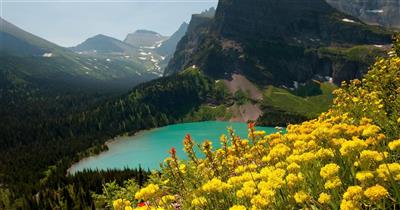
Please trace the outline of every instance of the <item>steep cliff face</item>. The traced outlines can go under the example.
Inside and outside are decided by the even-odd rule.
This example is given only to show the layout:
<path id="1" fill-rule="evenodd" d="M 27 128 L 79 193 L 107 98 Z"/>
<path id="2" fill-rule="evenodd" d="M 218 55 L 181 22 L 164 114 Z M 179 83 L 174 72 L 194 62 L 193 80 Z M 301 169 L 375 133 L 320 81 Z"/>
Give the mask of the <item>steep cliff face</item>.
<path id="1" fill-rule="evenodd" d="M 215 18 L 197 25 L 191 23 L 187 34 L 178 45 L 177 52 L 167 68 L 166 74 L 171 74 L 192 65 L 197 65 L 204 72 L 216 78 L 230 77 L 231 73 L 241 73 L 257 84 L 293 85 L 293 81 L 305 82 L 316 77 L 332 77 L 337 82 L 344 79 L 351 79 L 365 71 L 364 64 L 367 60 L 360 59 L 353 61 L 357 67 L 356 73 L 343 76 L 336 72 L 343 72 L 347 57 L 333 53 L 322 56 L 318 52 L 321 47 L 330 47 L 350 48 L 356 45 L 382 45 L 390 43 L 391 33 L 380 27 L 366 25 L 358 19 L 340 12 L 332 7 L 323 0 L 253 0 L 251 4 L 241 0 L 220 0 Z"/>
<path id="2" fill-rule="evenodd" d="M 161 46 L 158 48 L 156 48 L 156 51 L 160 54 L 164 56 L 168 56 L 168 57 L 172 56 L 175 51 L 177 44 L 180 40 L 186 33 L 188 27 L 188 23 L 184 22 L 185 23 L 182 23 L 178 30 L 173 34 L 167 40 L 163 41 Z"/>
<path id="3" fill-rule="evenodd" d="M 209 27 L 212 23 L 214 16 L 215 9 L 209 9 L 212 11 L 207 11 L 200 14 L 196 14 L 192 15 L 191 20 L 188 26 L 187 31 L 185 35 L 179 42 L 176 48 L 175 53 L 173 57 L 170 61 L 164 72 L 164 75 L 170 75 L 183 69 L 181 68 L 190 66 L 191 62 L 190 61 L 193 56 L 195 56 L 196 51 L 198 51 L 194 49 L 200 48 L 205 38 L 208 37 L 208 33 L 210 32 Z"/>
<path id="4" fill-rule="evenodd" d="M 253 0 L 251 4 L 240 0 L 221 0 L 216 15 L 216 29 L 222 36 L 234 39 L 239 39 L 248 41 L 263 40 L 275 40 L 284 41 L 290 43 L 302 41 L 308 44 L 312 44 L 312 39 L 319 39 L 318 45 L 335 42 L 340 43 L 347 43 L 360 44 L 381 42 L 382 38 L 379 34 L 371 32 L 369 28 L 357 19 L 339 12 L 322 0 Z"/>
<path id="5" fill-rule="evenodd" d="M 400 30 L 400 0 L 326 0 L 329 4 L 341 11 L 359 18 L 363 21 L 370 24 L 377 24 L 388 27 L 399 28 Z"/>

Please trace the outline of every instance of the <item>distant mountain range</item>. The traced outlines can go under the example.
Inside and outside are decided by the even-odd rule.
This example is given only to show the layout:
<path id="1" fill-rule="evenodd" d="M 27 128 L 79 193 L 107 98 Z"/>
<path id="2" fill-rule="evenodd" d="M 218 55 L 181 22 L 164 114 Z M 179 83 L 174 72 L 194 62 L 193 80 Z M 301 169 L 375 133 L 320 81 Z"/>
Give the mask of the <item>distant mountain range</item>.
<path id="1" fill-rule="evenodd" d="M 178 41 L 186 34 L 187 23 L 182 24 L 178 31 L 170 38 L 151 31 L 144 30 L 140 30 L 128 35 L 126 39 L 129 43 L 107 36 L 99 34 L 86 40 L 82 43 L 72 48 L 64 48 L 23 30 L 1 18 L 0 38 L 1 42 L 0 55 L 0 59 L 2 63 L 1 75 L 7 79 L 1 80 L 1 83 L 13 84 L 20 83 L 39 84 L 40 86 L 47 85 L 53 87 L 57 86 L 68 89 L 77 87 L 99 89 L 125 89 L 130 88 L 140 83 L 154 79 L 162 75 L 164 69 L 175 50 Z"/>
<path id="2" fill-rule="evenodd" d="M 36 36 L 17 27 L 1 18 L 0 38 L 2 43 L 0 54 L 0 60 L 2 64 L 0 74 L 7 80 L 3 80 L 2 88 L 6 85 L 29 84 L 43 86 L 60 87 L 70 89 L 79 88 L 92 89 L 124 89 L 133 87 L 136 84 L 159 77 L 152 72 L 148 71 L 142 63 L 138 62 L 131 58 L 119 55 L 111 57 L 105 56 L 81 55 Z M 113 40 L 105 45 L 113 45 L 115 50 L 128 49 L 124 44 L 112 39 Z M 104 40 L 108 38 L 102 37 L 97 37 Z M 103 45 L 103 50 L 107 47 Z"/>
<path id="3" fill-rule="evenodd" d="M 138 30 L 133 33 L 128 34 L 124 41 L 121 41 L 117 39 L 100 34 L 93 37 L 89 38 L 80 44 L 70 49 L 79 54 L 109 56 L 123 56 L 130 57 L 138 63 L 144 65 L 148 72 L 151 72 L 159 76 L 162 76 L 165 68 L 176 49 L 176 45 L 185 34 L 187 29 L 188 23 L 183 23 L 175 33 L 170 37 L 164 36 L 156 32 L 145 30 Z"/>
<path id="4" fill-rule="evenodd" d="M 367 23 L 372 24 L 376 24 L 384 26 L 389 27 L 400 29 L 400 0 L 326 0 L 329 4 L 338 9 L 346 13 L 358 18 Z"/>
<path id="5" fill-rule="evenodd" d="M 133 54 L 137 53 L 138 49 L 138 48 L 126 43 L 114 38 L 100 34 L 93 37 L 87 39 L 87 40 L 80 44 L 75 47 L 69 48 L 72 50 L 76 52 L 92 54 L 98 53 L 103 54 L 112 53 L 129 54 Z"/>

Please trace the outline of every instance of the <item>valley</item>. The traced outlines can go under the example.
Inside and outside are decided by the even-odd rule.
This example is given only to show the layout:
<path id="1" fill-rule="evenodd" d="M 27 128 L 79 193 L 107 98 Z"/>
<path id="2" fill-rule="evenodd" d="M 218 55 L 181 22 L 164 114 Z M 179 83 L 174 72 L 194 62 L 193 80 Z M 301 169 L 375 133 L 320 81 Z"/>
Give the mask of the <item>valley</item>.
<path id="1" fill-rule="evenodd" d="M 124 195 L 138 206 L 140 199 L 132 200 L 135 196 L 131 191 L 138 191 L 147 181 L 161 183 L 165 176 L 170 176 L 160 164 L 168 155 L 168 150 L 181 158 L 175 173 L 192 181 L 193 172 L 214 170 L 207 177 L 231 177 L 236 171 L 225 164 L 222 157 L 228 154 L 229 161 L 239 164 L 271 164 L 257 152 L 283 142 L 276 141 L 262 149 L 255 147 L 259 138 L 280 138 L 287 135 L 280 127 L 289 129 L 289 139 L 304 131 L 292 131 L 299 126 L 306 126 L 317 121 L 328 127 L 337 121 L 324 123 L 326 114 L 346 108 L 348 113 L 339 113 L 337 118 L 353 114 L 354 122 L 362 121 L 357 118 L 373 111 L 379 119 L 376 123 L 392 138 L 398 134 L 395 122 L 398 116 L 396 96 L 387 101 L 382 100 L 365 108 L 366 112 L 352 113 L 364 105 L 358 103 L 358 98 L 338 104 L 338 97 L 352 80 L 359 81 L 380 64 L 374 63 L 380 59 L 395 59 L 397 46 L 393 41 L 397 25 L 396 7 L 388 2 L 379 4 L 372 0 L 369 5 L 362 5 L 354 0 L 353 4 L 347 4 L 343 1 L 319 0 L 255 0 L 250 3 L 239 0 L 219 0 L 217 8 L 207 9 L 192 15 L 189 23 L 179 19 L 180 26 L 169 37 L 148 29 L 138 29 L 128 33 L 123 40 L 102 34 L 83 38 L 81 43 L 72 47 L 62 47 L 28 32 L 0 17 L 0 209 L 99 209 L 115 207 L 112 202 Z M 397 83 L 388 81 L 397 77 L 394 72 L 391 78 L 380 79 L 389 84 L 373 93 L 398 94 Z M 188 138 L 195 140 L 193 153 L 184 159 Z M 197 164 L 197 160 L 211 165 L 181 169 L 186 164 Z M 379 17 L 365 14 L 365 11 L 381 10 Z M 331 127 L 312 137 L 321 139 Z M 188 183 L 178 183 L 172 191 L 179 195 L 179 187 Z M 375 109 L 381 102 L 394 104 L 383 108 Z M 157 170 L 158 178 L 151 177 L 148 169 Z M 108 187 L 114 189 L 113 194 L 105 195 Z M 191 201 L 183 200 L 181 204 L 187 207 Z M 222 174 L 228 167 L 231 173 Z M 182 199 L 187 199 L 188 194 L 182 194 Z M 252 129 L 259 130 L 255 137 Z M 176 184 L 174 178 L 170 177 L 171 183 Z M 215 163 L 212 158 L 222 158 Z M 372 104 L 376 96 L 370 96 Z M 224 169 L 217 169 L 219 163 Z M 116 142 L 108 142 L 117 137 Z M 397 65 L 396 60 L 389 64 Z M 382 123 L 381 118 L 389 123 Z M 226 130 L 232 126 L 234 130 Z"/>

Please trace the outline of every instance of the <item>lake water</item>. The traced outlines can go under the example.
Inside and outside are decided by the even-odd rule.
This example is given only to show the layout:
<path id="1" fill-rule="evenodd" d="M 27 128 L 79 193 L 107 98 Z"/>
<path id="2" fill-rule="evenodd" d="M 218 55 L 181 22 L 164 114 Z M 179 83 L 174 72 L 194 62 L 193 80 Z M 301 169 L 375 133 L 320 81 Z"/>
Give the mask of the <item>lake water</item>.
<path id="1" fill-rule="evenodd" d="M 209 140 L 213 142 L 213 147 L 216 148 L 220 147 L 219 138 L 222 134 L 228 135 L 227 128 L 231 126 L 240 137 L 247 138 L 247 123 L 226 122 L 208 121 L 209 122 L 185 123 L 172 125 L 141 132 L 133 136 L 117 138 L 115 141 L 108 145 L 109 150 L 96 156 L 86 158 L 75 164 L 70 168 L 69 172 L 72 173 L 86 169 L 122 169 L 126 167 L 132 168 L 136 168 L 140 165 L 143 169 L 159 169 L 159 163 L 169 156 L 169 151 L 171 147 L 175 147 L 179 158 L 186 159 L 183 149 L 183 138 L 189 133 L 197 144 L 205 140 Z M 268 133 L 272 133 L 278 131 L 274 128 L 268 127 L 257 127 L 258 130 L 263 130 Z"/>

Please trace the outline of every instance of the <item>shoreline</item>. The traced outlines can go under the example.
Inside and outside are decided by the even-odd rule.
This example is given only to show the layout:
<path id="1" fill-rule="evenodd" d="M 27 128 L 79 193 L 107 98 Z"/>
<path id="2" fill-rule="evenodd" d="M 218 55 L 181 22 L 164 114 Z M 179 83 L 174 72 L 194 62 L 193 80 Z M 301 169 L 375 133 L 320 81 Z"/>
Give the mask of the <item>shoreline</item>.
<path id="1" fill-rule="evenodd" d="M 201 121 L 187 122 L 172 124 L 159 127 L 152 128 L 150 129 L 146 129 L 138 131 L 131 135 L 128 135 L 128 133 L 122 134 L 108 140 L 103 143 L 103 145 L 107 146 L 107 150 L 100 152 L 99 154 L 86 156 L 71 164 L 69 168 L 67 169 L 66 176 L 68 175 L 72 175 L 71 171 L 76 167 L 79 163 L 95 157 L 100 155 L 108 151 L 110 146 L 119 142 L 125 138 L 135 137 L 144 133 L 157 129 L 169 126 L 177 125 L 182 124 L 189 124 L 203 122 L 218 122 L 237 123 L 244 123 L 242 122 L 235 121 L 217 120 L 211 120 L 207 121 Z"/>
<path id="2" fill-rule="evenodd" d="M 86 156 L 82 158 L 81 158 L 77 161 L 72 163 L 66 172 L 66 176 L 71 175 L 72 175 L 71 171 L 81 162 L 100 155 L 103 153 L 107 152 L 109 150 L 109 146 L 110 146 L 120 141 L 124 138 L 134 137 L 144 132 L 159 128 L 158 126 L 157 128 L 147 129 L 141 130 L 134 133 L 135 134 L 130 135 L 127 133 L 120 135 L 117 136 L 107 140 L 101 145 L 107 147 L 107 150 L 101 151 L 100 153 L 93 155 Z"/>

